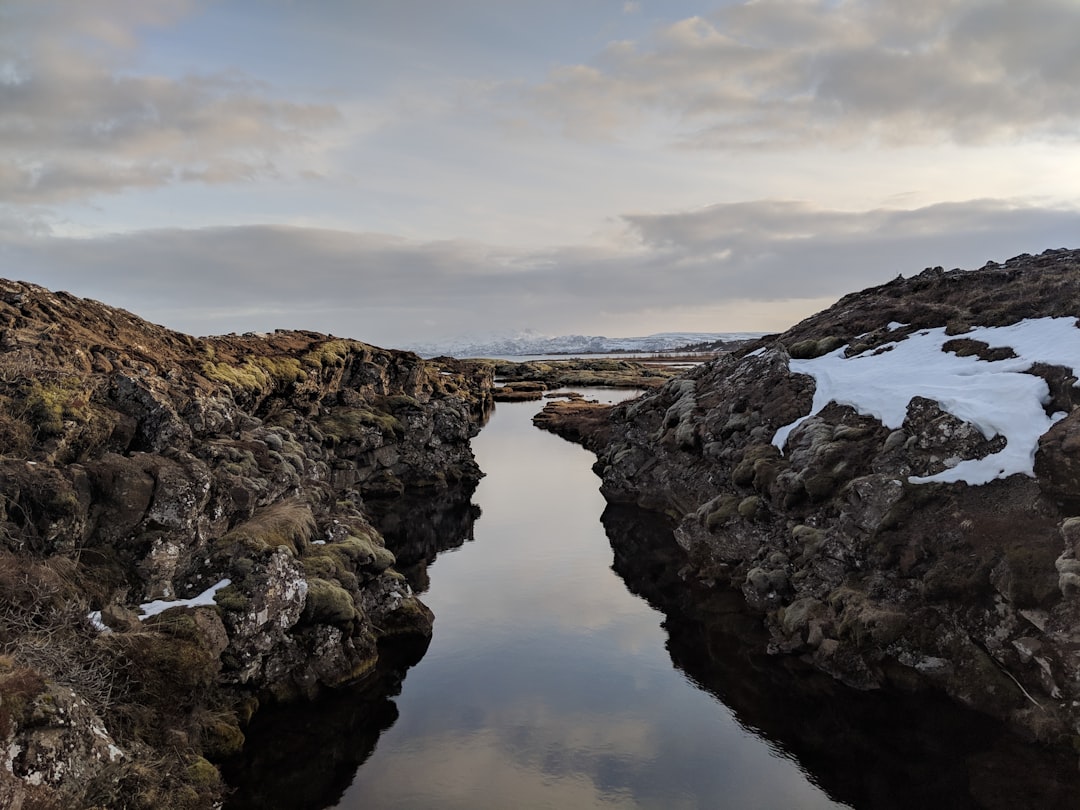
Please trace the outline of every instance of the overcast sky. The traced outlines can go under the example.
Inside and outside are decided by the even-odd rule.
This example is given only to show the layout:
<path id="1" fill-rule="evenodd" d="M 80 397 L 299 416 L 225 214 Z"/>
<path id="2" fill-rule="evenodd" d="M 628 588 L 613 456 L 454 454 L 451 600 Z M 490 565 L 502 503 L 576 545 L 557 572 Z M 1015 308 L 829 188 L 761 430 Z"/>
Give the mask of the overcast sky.
<path id="1" fill-rule="evenodd" d="M 970 268 L 1051 247 L 1080 247 L 1080 4 L 1074 0 L 757 0 L 747 2 L 655 0 L 0 0 L 0 275 L 92 297 L 193 334 L 303 327 L 389 346 L 516 329 L 629 337 L 661 331 L 781 330 L 848 292 L 935 265 Z"/>

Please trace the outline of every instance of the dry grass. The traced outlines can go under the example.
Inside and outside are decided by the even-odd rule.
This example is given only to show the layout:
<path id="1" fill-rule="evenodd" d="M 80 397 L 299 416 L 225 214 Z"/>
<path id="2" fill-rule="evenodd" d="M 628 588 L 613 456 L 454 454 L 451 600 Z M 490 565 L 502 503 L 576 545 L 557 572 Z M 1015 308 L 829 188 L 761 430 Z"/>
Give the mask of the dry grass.
<path id="1" fill-rule="evenodd" d="M 118 672 L 115 657 L 97 642 L 96 634 L 87 625 L 88 608 L 73 581 L 76 564 L 70 558 L 54 557 L 40 562 L 8 552 L 0 552 L 0 649 L 14 660 L 40 674 L 52 682 L 70 687 L 91 702 L 97 712 L 107 711 L 114 699 Z"/>
<path id="2" fill-rule="evenodd" d="M 316 530 L 316 524 L 310 506 L 302 501 L 293 499 L 276 503 L 258 510 L 252 518 L 234 528 L 222 540 L 226 542 L 240 542 L 256 550 L 262 550 L 284 546 L 297 553 L 309 543 Z"/>

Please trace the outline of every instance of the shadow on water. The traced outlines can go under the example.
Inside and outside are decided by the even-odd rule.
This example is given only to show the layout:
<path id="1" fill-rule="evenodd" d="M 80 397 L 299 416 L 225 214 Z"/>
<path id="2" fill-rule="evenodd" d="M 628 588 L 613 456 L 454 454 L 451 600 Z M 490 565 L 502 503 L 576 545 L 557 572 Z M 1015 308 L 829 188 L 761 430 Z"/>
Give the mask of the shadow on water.
<path id="1" fill-rule="evenodd" d="M 678 573 L 686 561 L 663 517 L 631 507 L 609 506 L 601 517 L 614 552 L 614 569 L 629 589 L 665 615 L 668 651 L 675 666 L 700 688 L 726 704 L 745 728 L 766 740 L 780 754 L 798 762 L 807 775 L 834 800 L 860 810 L 909 810 L 916 807 L 995 810 L 1052 810 L 1076 807 L 1080 786 L 1075 759 L 1060 758 L 1015 737 L 987 717 L 964 709 L 936 693 L 905 694 L 851 690 L 793 657 L 765 655 L 766 636 L 759 617 L 748 613 L 740 595 L 683 582 Z"/>
<path id="2" fill-rule="evenodd" d="M 474 525 L 481 513 L 480 507 L 471 502 L 472 491 L 451 490 L 437 495 L 407 497 L 383 502 L 372 502 L 367 505 L 375 523 L 397 560 L 395 568 L 404 575 L 415 592 L 423 594 L 429 587 L 427 568 L 440 552 L 459 547 L 474 539 Z"/>
<path id="3" fill-rule="evenodd" d="M 407 670 L 419 662 L 427 650 L 429 639 L 397 641 L 380 646 L 377 668 L 359 684 L 325 692 L 317 701 L 268 706 L 260 710 L 245 731 L 246 743 L 241 754 L 224 765 L 223 773 L 232 791 L 225 810 L 309 810 L 334 806 L 374 750 L 381 735 L 398 720 L 398 710 L 393 698 L 399 695 Z M 458 547 L 473 539 L 473 525 L 481 510 L 470 501 L 471 492 L 456 491 L 439 497 L 407 498 L 368 504 L 377 526 L 398 561 L 396 567 L 419 594 L 428 588 L 427 568 L 439 552 Z"/>

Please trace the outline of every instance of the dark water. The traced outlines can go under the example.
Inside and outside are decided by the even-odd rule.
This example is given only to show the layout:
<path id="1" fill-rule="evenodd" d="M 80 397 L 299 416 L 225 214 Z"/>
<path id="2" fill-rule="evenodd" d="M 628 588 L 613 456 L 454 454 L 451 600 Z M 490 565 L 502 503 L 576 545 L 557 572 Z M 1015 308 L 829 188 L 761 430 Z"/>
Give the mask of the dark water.
<path id="1" fill-rule="evenodd" d="M 383 516 L 383 531 L 437 619 L 429 648 L 392 650 L 380 682 L 334 695 L 318 704 L 262 713 L 250 731 L 247 758 L 232 776 L 239 789 L 231 807 L 327 808 L 859 808 L 1051 808 L 1076 806 L 1075 763 L 1059 763 L 1001 733 L 992 723 L 932 697 L 855 693 L 789 659 L 764 656 L 760 624 L 733 594 L 695 591 L 677 577 L 683 562 L 663 520 L 638 510 L 606 507 L 591 469 L 592 455 L 530 425 L 539 403 L 502 404 L 473 446 L 486 476 L 470 503 L 414 505 Z"/>

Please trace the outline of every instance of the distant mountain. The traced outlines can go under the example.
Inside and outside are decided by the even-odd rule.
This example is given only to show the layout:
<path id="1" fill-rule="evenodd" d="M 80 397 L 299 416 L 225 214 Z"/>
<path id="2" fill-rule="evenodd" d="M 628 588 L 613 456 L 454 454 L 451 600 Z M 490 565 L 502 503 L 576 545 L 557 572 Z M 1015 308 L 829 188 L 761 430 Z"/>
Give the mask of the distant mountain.
<path id="1" fill-rule="evenodd" d="M 448 356 L 459 357 L 506 357 L 554 354 L 593 354 L 623 352 L 639 353 L 664 352 L 691 346 L 711 345 L 742 341 L 758 337 L 763 333 L 710 333 L 680 332 L 662 333 L 641 337 L 610 338 L 602 336 L 568 335 L 552 337 L 529 331 L 509 335 L 494 335 L 455 339 L 439 343 L 415 344 L 403 347 L 424 357 Z"/>

